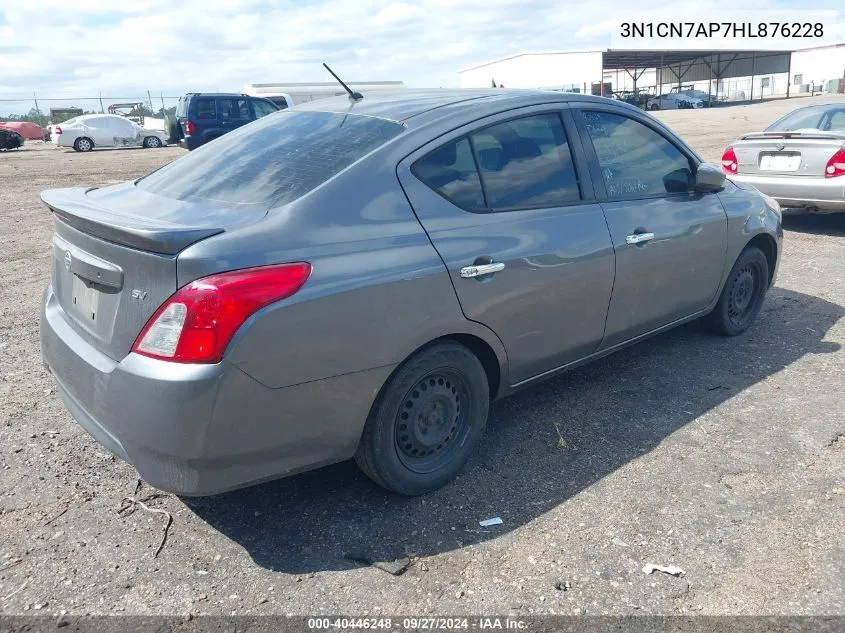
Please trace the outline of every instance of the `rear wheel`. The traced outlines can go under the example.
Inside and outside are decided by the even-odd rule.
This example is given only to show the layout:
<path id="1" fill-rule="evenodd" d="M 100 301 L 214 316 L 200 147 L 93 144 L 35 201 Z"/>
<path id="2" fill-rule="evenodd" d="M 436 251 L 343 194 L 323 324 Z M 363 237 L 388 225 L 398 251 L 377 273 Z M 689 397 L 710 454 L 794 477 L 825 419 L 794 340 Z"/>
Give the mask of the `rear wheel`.
<path id="1" fill-rule="evenodd" d="M 489 387 L 486 374 L 479 360 L 466 348 L 456 343 L 440 343 L 422 350 L 405 362 L 388 382 L 368 418 L 355 458 L 362 471 L 375 482 L 392 491 L 407 495 L 418 495 L 440 488 L 454 478 L 463 467 L 480 438 L 485 427 L 489 409 Z"/>
<path id="2" fill-rule="evenodd" d="M 94 145 L 92 140 L 86 137 L 77 138 L 73 145 L 74 149 L 79 152 L 87 152 L 92 150 Z"/>
<path id="3" fill-rule="evenodd" d="M 656 103 L 654 103 L 648 106 L 648 108 L 649 110 L 654 111 L 659 110 L 659 105 Z"/>
<path id="4" fill-rule="evenodd" d="M 156 136 L 148 136 L 150 137 L 145 137 L 143 143 L 143 147 L 148 148 L 158 148 L 162 146 L 161 140 Z"/>
<path id="5" fill-rule="evenodd" d="M 716 333 L 728 336 L 736 336 L 746 331 L 754 321 L 761 308 L 769 282 L 769 271 L 768 260 L 761 250 L 750 245 L 744 249 L 731 270 L 716 306 L 702 321 L 707 328 Z"/>

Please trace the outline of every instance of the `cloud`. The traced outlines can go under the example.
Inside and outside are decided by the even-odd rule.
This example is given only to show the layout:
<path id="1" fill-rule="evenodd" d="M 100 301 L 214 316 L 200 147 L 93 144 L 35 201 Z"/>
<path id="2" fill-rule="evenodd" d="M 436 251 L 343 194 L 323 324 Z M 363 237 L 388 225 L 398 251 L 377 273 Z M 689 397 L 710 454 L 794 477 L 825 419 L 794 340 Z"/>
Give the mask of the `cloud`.
<path id="1" fill-rule="evenodd" d="M 385 7 L 377 13 L 374 19 L 374 23 L 380 26 L 394 24 L 412 19 L 421 12 L 418 7 L 399 2 L 401 3 L 392 3 Z"/>
<path id="2" fill-rule="evenodd" d="M 108 95 L 125 99 L 146 97 L 147 89 L 154 95 L 177 96 L 187 91 L 217 90 L 238 91 L 248 82 L 330 81 L 320 62 L 326 61 L 347 81 L 401 80 L 411 87 L 458 86 L 457 69 L 525 50 L 607 47 L 613 17 L 628 11 L 628 0 L 594 0 L 584 4 L 554 0 L 249 0 L 135 0 L 125 3 L 107 3 L 103 0 L 26 0 L 0 10 L 0 99 L 21 98 L 26 110 L 33 91 L 41 98 Z M 677 10 L 702 5 L 714 10 L 730 8 L 734 0 L 680 0 L 669 5 Z M 662 0 L 639 0 L 637 10 L 657 10 L 667 5 Z M 747 0 L 749 9 L 772 0 Z M 835 9 L 834 0 L 816 0 L 816 4 L 827 4 Z"/>

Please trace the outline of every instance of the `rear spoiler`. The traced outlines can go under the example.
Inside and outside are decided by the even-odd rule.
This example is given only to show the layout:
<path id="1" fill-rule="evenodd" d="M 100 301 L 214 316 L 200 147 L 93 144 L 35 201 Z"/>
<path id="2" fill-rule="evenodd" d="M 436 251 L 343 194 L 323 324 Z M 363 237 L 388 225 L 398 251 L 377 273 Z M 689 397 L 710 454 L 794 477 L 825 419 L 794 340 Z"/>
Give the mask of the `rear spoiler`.
<path id="1" fill-rule="evenodd" d="M 751 140 L 784 139 L 797 138 L 804 139 L 835 140 L 840 139 L 845 141 L 845 132 L 838 132 L 834 131 L 828 132 L 817 130 L 799 130 L 795 131 L 778 131 L 754 133 L 743 135 L 738 140 Z"/>
<path id="2" fill-rule="evenodd" d="M 89 234 L 111 242 L 150 252 L 171 255 L 176 254 L 191 244 L 223 232 L 224 228 L 194 227 L 121 213 L 116 213 L 94 203 L 86 194 L 96 188 L 66 188 L 43 191 L 40 198 L 55 216 L 72 227 Z"/>

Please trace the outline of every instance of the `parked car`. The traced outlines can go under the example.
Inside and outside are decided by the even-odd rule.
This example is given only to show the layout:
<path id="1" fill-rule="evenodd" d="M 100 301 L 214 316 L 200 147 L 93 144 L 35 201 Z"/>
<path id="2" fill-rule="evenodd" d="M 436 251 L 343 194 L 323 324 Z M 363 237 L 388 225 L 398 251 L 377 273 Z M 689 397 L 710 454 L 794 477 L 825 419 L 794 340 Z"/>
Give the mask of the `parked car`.
<path id="1" fill-rule="evenodd" d="M 79 152 L 88 152 L 95 148 L 136 147 L 153 148 L 162 147 L 165 143 L 164 131 L 147 129 L 120 115 L 104 114 L 90 114 L 73 118 L 62 123 L 51 126 L 51 140 L 59 147 L 70 147 Z"/>
<path id="2" fill-rule="evenodd" d="M 636 92 L 627 90 L 625 91 L 618 91 L 611 94 L 611 98 L 623 101 L 639 108 L 645 108 L 651 95 L 646 92 L 640 91 Z"/>
<path id="3" fill-rule="evenodd" d="M 704 102 L 701 100 L 683 93 L 669 93 L 648 99 L 647 104 L 647 110 L 686 109 L 696 109 L 704 107 Z"/>
<path id="4" fill-rule="evenodd" d="M 680 91 L 680 93 L 701 101 L 702 101 L 703 107 L 712 107 L 718 105 L 719 102 L 715 94 L 712 94 L 702 90 L 690 89 Z"/>
<path id="5" fill-rule="evenodd" d="M 0 129 L 6 129 L 17 133 L 26 140 L 43 140 L 45 135 L 45 131 L 39 124 L 28 121 L 8 121 L 6 122 L 0 122 Z"/>
<path id="6" fill-rule="evenodd" d="M 246 124 L 270 114 L 277 112 L 280 108 L 268 99 L 240 94 L 224 93 L 189 93 L 179 99 L 176 112 L 176 118 L 179 128 L 176 132 L 180 137 L 179 142 L 180 146 L 190 151 L 206 143 Z"/>
<path id="7" fill-rule="evenodd" d="M 16 149 L 24 145 L 24 138 L 18 133 L 14 131 L 2 128 L 0 128 L 0 150 L 9 150 Z"/>
<path id="8" fill-rule="evenodd" d="M 778 200 L 783 207 L 802 209 L 818 213 L 845 213 L 845 102 L 828 104 L 816 104 L 800 108 L 777 120 L 762 132 L 744 135 L 730 145 L 722 155 L 722 167 L 732 180 L 747 183 Z"/>
<path id="9" fill-rule="evenodd" d="M 783 235 L 778 205 L 752 187 L 733 183 L 657 120 L 632 106 L 604 98 L 565 93 L 492 89 L 373 95 L 353 104 L 346 98 L 315 101 L 257 120 L 135 181 L 101 188 L 48 189 L 40 196 L 54 214 L 53 277 L 44 295 L 41 322 L 42 355 L 72 416 L 99 442 L 134 466 L 151 485 L 183 495 L 211 494 L 351 458 L 377 483 L 400 494 L 420 494 L 440 487 L 457 475 L 484 432 L 490 401 L 695 318 L 722 335 L 739 335 L 751 326 L 776 275 Z"/>

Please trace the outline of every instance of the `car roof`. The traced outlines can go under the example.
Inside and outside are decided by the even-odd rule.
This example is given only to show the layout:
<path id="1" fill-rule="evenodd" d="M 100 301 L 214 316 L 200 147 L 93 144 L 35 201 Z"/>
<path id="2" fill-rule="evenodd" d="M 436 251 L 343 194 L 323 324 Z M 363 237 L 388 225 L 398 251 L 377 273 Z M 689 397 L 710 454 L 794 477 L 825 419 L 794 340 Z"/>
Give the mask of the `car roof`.
<path id="1" fill-rule="evenodd" d="M 109 118 L 113 119 L 130 120 L 125 117 L 120 115 L 105 113 L 95 113 L 91 114 L 80 115 L 71 119 L 75 121 L 85 120 L 89 120 L 97 118 Z"/>
<path id="2" fill-rule="evenodd" d="M 247 95 L 242 93 L 209 92 L 208 92 L 202 92 L 198 93 L 187 93 L 183 96 L 186 98 L 197 97 L 240 97 L 253 98 L 264 99 L 264 97 L 259 97 L 251 95 Z"/>
<path id="3" fill-rule="evenodd" d="M 491 89 L 457 89 L 384 91 L 364 92 L 362 100 L 352 103 L 348 97 L 332 97 L 299 104 L 293 109 L 316 111 L 345 113 L 377 117 L 405 123 L 413 119 L 425 119 L 424 115 L 449 107 L 486 107 L 500 105 L 516 106 L 555 102 L 598 102 L 603 103 L 612 100 L 602 97 L 562 92 L 533 90 Z M 632 106 L 613 100 L 614 104 L 639 110 Z"/>

